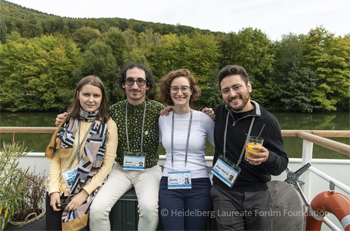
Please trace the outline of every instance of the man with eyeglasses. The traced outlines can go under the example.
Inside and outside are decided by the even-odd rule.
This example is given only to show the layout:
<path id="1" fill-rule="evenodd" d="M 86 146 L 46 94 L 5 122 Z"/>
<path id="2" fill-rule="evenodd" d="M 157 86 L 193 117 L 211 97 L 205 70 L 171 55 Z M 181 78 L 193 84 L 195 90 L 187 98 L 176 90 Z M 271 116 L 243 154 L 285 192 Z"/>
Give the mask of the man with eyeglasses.
<path id="1" fill-rule="evenodd" d="M 110 113 L 113 120 L 117 123 L 118 131 L 118 146 L 116 159 L 116 163 L 111 172 L 107 181 L 100 191 L 91 207 L 90 220 L 90 230 L 110 230 L 109 213 L 113 206 L 125 192 L 134 187 L 138 200 L 138 207 L 139 217 L 138 230 L 156 230 L 158 223 L 158 202 L 159 184 L 162 174 L 160 166 L 157 163 L 159 158 L 158 153 L 159 137 L 158 120 L 160 111 L 165 108 L 161 103 L 153 100 L 146 100 L 146 94 L 152 90 L 154 86 L 154 81 L 150 71 L 145 66 L 138 64 L 130 63 L 120 72 L 119 85 L 124 91 L 128 99 L 115 104 L 110 107 Z M 138 165 L 142 160 L 143 166 Z"/>

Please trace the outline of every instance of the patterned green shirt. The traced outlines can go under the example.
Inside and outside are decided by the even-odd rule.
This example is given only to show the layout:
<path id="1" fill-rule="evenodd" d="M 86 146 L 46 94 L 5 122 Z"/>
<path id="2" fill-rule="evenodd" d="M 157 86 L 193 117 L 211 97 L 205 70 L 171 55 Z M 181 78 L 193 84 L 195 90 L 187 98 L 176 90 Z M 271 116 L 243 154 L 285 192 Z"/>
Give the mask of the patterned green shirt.
<path id="1" fill-rule="evenodd" d="M 128 135 L 130 151 L 133 152 L 140 152 L 141 144 L 142 121 L 143 119 L 144 103 L 147 102 L 144 128 L 143 145 L 143 152 L 146 153 L 146 169 L 154 166 L 158 163 L 159 156 L 157 152 L 159 144 L 159 133 L 158 124 L 159 112 L 166 107 L 159 102 L 152 100 L 145 100 L 142 104 L 135 106 L 129 103 L 127 104 L 127 100 L 124 100 L 109 107 L 112 119 L 116 122 L 118 130 L 118 144 L 116 160 L 120 165 L 123 165 L 124 155 L 128 150 L 127 146 L 125 118 L 126 112 L 126 104 L 128 107 Z"/>

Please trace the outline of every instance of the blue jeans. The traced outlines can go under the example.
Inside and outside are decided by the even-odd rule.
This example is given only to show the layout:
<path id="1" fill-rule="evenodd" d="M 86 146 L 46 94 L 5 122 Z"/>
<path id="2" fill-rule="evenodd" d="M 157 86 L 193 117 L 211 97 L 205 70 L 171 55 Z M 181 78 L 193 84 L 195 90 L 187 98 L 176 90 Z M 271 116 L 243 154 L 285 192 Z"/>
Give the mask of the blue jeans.
<path id="1" fill-rule="evenodd" d="M 209 178 L 202 178 L 192 179 L 192 189 L 186 189 L 168 190 L 167 185 L 168 177 L 162 177 L 160 184 L 159 197 L 159 205 L 162 222 L 165 231 L 170 230 L 205 230 L 207 219 L 212 215 L 212 201 L 210 194 L 211 184 Z"/>

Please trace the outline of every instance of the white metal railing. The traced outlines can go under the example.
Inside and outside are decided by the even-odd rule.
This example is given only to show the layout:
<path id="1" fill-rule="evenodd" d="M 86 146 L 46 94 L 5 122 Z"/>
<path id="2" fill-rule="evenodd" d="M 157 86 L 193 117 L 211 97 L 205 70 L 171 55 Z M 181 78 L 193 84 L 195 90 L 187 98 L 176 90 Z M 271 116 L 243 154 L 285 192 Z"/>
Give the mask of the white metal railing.
<path id="1" fill-rule="evenodd" d="M 308 163 L 315 164 L 324 163 L 329 164 L 327 163 L 335 164 L 344 163 L 350 167 L 350 160 L 336 160 L 314 159 L 312 158 L 313 154 L 313 147 L 314 143 L 350 156 L 350 146 L 337 142 L 322 138 L 323 137 L 350 137 L 350 131 L 332 131 L 310 130 L 300 131 L 302 130 L 283 130 L 282 132 L 283 136 L 296 136 L 303 139 L 302 154 L 302 158 L 291 158 L 289 164 L 299 164 L 301 161 L 301 166 L 302 166 Z M 328 182 L 332 181 L 335 185 L 335 186 L 350 195 L 350 187 L 312 166 L 304 174 L 300 176 L 300 180 L 301 180 L 307 183 L 302 186 L 304 194 L 307 200 L 311 202 L 312 194 L 312 186 L 313 188 L 310 171 L 323 180 Z M 53 133 L 55 128 L 40 128 L 41 130 L 37 128 L 16 128 L 0 127 L 0 133 L 12 133 L 15 129 L 17 133 Z M 331 230 L 340 230 L 335 224 L 325 217 L 323 221 Z M 44 157 L 44 153 L 39 152 L 37 153 L 29 153 L 26 157 Z M 212 166 L 213 156 L 206 156 L 206 161 L 208 166 Z M 164 164 L 165 160 L 165 156 L 161 155 L 159 159 L 159 164 Z"/>
<path id="2" fill-rule="evenodd" d="M 323 222 L 324 223 L 331 229 L 335 231 L 342 231 L 342 230 L 338 228 L 335 224 L 331 222 L 328 218 L 324 217 Z"/>
<path id="3" fill-rule="evenodd" d="M 316 168 L 312 166 L 310 168 L 309 166 L 309 171 L 313 172 L 315 174 L 328 182 L 332 182 L 337 187 L 350 195 L 350 187 L 339 181 L 335 179 L 324 173 Z"/>
<path id="4" fill-rule="evenodd" d="M 309 201 L 310 205 L 311 203 L 311 199 L 310 201 L 311 195 L 311 194 L 312 183 L 310 171 L 324 180 L 330 183 L 331 182 L 338 188 L 342 190 L 350 195 L 350 187 L 339 181 L 328 175 L 316 168 L 312 166 L 310 166 L 308 170 L 300 177 L 302 181 L 307 182 L 308 182 L 303 188 L 304 194 Z M 314 143 L 310 141 L 304 140 L 303 139 L 302 158 L 302 166 L 308 163 L 312 163 L 313 161 L 313 147 Z M 323 222 L 325 224 L 332 230 L 341 231 L 335 224 L 328 219 L 329 218 L 324 217 Z"/>

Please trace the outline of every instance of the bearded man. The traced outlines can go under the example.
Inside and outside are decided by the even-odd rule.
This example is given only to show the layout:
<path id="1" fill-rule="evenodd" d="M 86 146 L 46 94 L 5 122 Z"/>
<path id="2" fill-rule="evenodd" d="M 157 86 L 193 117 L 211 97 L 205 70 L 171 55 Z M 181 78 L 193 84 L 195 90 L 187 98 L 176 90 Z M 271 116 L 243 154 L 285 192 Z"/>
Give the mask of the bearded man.
<path id="1" fill-rule="evenodd" d="M 218 83 L 224 102 L 213 108 L 216 116 L 214 136 L 215 144 L 215 154 L 213 162 L 214 169 L 213 186 L 211 190 L 218 230 L 271 230 L 271 212 L 272 202 L 267 184 L 271 179 L 271 175 L 279 175 L 285 170 L 288 164 L 288 158 L 285 152 L 279 122 L 273 115 L 263 108 L 256 102 L 250 99 L 250 95 L 252 91 L 252 86 L 247 73 L 243 67 L 236 65 L 230 65 L 223 68 L 218 75 Z M 244 158 L 244 154 L 247 141 L 247 136 L 259 136 L 260 132 L 260 137 L 264 139 L 262 146 L 256 146 L 252 148 L 260 152 L 249 152 L 252 157 Z M 228 181 L 226 177 L 233 174 L 233 181 Z"/>

